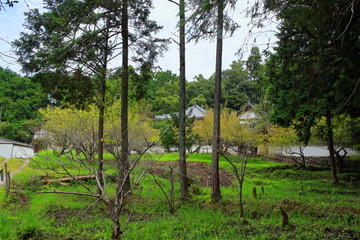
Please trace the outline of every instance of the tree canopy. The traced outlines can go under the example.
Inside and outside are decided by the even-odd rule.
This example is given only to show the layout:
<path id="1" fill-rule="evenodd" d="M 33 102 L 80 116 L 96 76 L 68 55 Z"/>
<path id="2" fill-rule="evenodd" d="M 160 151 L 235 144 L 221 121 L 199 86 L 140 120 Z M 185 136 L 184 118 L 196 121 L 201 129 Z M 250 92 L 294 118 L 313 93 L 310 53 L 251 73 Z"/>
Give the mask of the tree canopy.
<path id="1" fill-rule="evenodd" d="M 285 2 L 284 1 L 266 1 L 266 7 L 275 13 L 279 20 L 278 45 L 275 49 L 276 53 L 271 58 L 268 65 L 271 70 L 270 79 L 270 97 L 273 103 L 271 115 L 272 120 L 282 125 L 287 126 L 293 125 L 302 141 L 307 143 L 311 135 L 311 127 L 316 124 L 316 120 L 326 116 L 327 128 L 327 137 L 332 165 L 334 160 L 332 120 L 335 115 L 345 113 L 354 117 L 359 116 L 360 100 L 355 96 L 359 94 L 360 69 L 357 64 L 360 60 L 360 43 L 358 37 L 360 33 L 360 1 L 345 1 L 341 0 L 327 1 L 297 1 Z M 337 182 L 335 168 L 332 168 L 334 184 Z"/>
<path id="2" fill-rule="evenodd" d="M 276 52 L 271 58 L 268 65 L 271 70 L 270 83 L 271 97 L 274 103 L 273 108 L 272 118 L 283 125 L 288 125 L 294 122 L 297 129 L 304 141 L 309 140 L 310 128 L 314 123 L 315 119 L 325 115 L 328 110 L 333 114 L 347 113 L 353 116 L 359 116 L 359 98 L 355 98 L 359 91 L 359 81 L 360 71 L 356 63 L 360 61 L 358 52 L 360 48 L 358 37 L 360 32 L 359 23 L 359 11 L 351 11 L 350 8 L 359 9 L 360 5 L 357 1 L 318 1 L 302 1 L 301 5 L 296 1 L 289 3 L 283 3 L 276 1 L 269 1 L 268 7 L 274 10 L 281 21 L 278 36 L 279 40 Z"/>
<path id="3" fill-rule="evenodd" d="M 38 112 L 38 109 L 47 107 L 48 102 L 48 98 L 39 84 L 26 77 L 22 77 L 8 69 L 4 69 L 0 67 L 0 137 L 31 143 L 32 136 L 30 132 L 40 125 L 40 116 Z"/>

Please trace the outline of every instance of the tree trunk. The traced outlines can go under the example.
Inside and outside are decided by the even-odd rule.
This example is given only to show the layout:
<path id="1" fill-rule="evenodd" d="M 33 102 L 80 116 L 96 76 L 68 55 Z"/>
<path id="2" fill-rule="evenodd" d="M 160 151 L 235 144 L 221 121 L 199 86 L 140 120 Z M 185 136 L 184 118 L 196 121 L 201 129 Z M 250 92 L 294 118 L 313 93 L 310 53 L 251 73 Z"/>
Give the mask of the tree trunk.
<path id="1" fill-rule="evenodd" d="M 280 206 L 280 212 L 282 216 L 282 228 L 285 228 L 288 224 L 289 226 L 289 220 L 287 212 Z"/>
<path id="2" fill-rule="evenodd" d="M 99 106 L 99 114 L 98 147 L 98 170 L 97 175 L 99 183 L 97 190 L 97 194 L 101 195 L 102 188 L 104 187 L 104 171 L 103 167 L 104 163 L 103 155 L 104 151 L 104 125 L 105 107 L 106 85 L 107 72 L 108 56 L 109 31 L 110 19 L 110 15 L 109 17 L 108 15 L 106 25 L 107 23 L 106 36 L 105 45 L 105 49 L 103 53 L 104 57 L 103 67 L 102 71 L 101 78 L 100 97 L 101 95 Z"/>
<path id="3" fill-rule="evenodd" d="M 102 79 L 101 84 L 101 90 L 100 88 L 101 94 L 100 92 L 101 97 L 99 105 L 99 116 L 98 125 L 99 123 L 98 130 L 98 166 L 97 177 L 99 182 L 98 184 L 97 191 L 98 195 L 102 195 L 102 190 L 104 183 L 104 171 L 103 167 L 104 163 L 103 155 L 104 149 L 104 138 L 103 140 L 104 134 L 104 124 L 105 106 L 105 102 L 106 84 L 106 80 L 105 75 Z"/>
<path id="4" fill-rule="evenodd" d="M 244 218 L 245 215 L 244 214 L 243 198 L 243 181 L 240 181 L 239 184 L 239 206 L 240 214 L 240 218 Z"/>
<path id="5" fill-rule="evenodd" d="M 212 162 L 212 202 L 218 202 L 221 198 L 220 183 L 219 174 L 219 151 L 221 151 L 220 147 L 220 112 L 221 90 L 221 84 L 222 62 L 222 55 L 223 33 L 223 15 L 224 3 L 222 0 L 218 0 L 217 3 L 218 10 L 217 23 L 217 34 L 216 57 L 215 85 L 214 104 L 214 134 L 213 139 Z"/>
<path id="6" fill-rule="evenodd" d="M 336 158 L 336 165 L 338 173 L 342 173 L 343 171 L 345 160 L 347 154 L 347 150 L 346 152 L 345 148 L 341 148 L 337 150 L 334 150 L 334 151 Z M 344 155 L 343 156 L 339 153 L 342 151 L 344 151 Z"/>
<path id="7" fill-rule="evenodd" d="M 332 178 L 333 184 L 338 184 L 339 182 L 337 177 L 336 164 L 334 150 L 333 132 L 332 127 L 332 117 L 330 111 L 327 111 L 326 118 L 327 131 L 328 143 L 328 147 L 330 158 L 330 162 Z"/>
<path id="8" fill-rule="evenodd" d="M 185 112 L 186 92 L 185 59 L 185 0 L 180 0 L 179 9 L 179 15 L 180 19 L 179 26 L 180 34 L 179 39 L 180 37 L 180 69 L 179 94 L 180 98 L 179 115 L 179 144 L 180 160 L 179 164 L 180 168 L 180 183 L 181 199 L 185 200 L 189 197 L 188 190 L 188 185 L 186 165 L 186 119 Z"/>
<path id="9" fill-rule="evenodd" d="M 121 239 L 121 233 L 122 235 L 120 220 L 120 215 L 119 211 L 118 206 L 115 206 L 113 213 L 112 219 L 113 223 L 112 230 L 112 238 L 113 240 L 117 240 Z"/>
<path id="10" fill-rule="evenodd" d="M 129 147 L 128 138 L 128 81 L 129 77 L 128 66 L 128 56 L 129 46 L 128 39 L 129 41 L 128 26 L 128 0 L 123 0 L 122 17 L 122 42 L 123 40 L 122 49 L 123 50 L 122 57 L 122 69 L 121 104 L 121 144 L 120 161 L 120 165 L 119 174 L 121 181 L 127 181 L 124 189 L 125 192 L 131 188 L 130 179 L 129 177 L 125 178 L 129 169 L 128 151 Z"/>
<path id="11" fill-rule="evenodd" d="M 104 108 L 105 107 L 101 106 L 99 108 L 99 118 L 98 137 L 99 135 L 98 142 L 98 167 L 97 176 L 99 183 L 100 186 L 98 186 L 97 191 L 97 192 L 100 196 L 102 194 L 101 189 L 101 188 L 103 185 L 103 162 L 104 164 L 103 157 L 103 136 L 104 128 L 103 130 L 104 120 Z"/>

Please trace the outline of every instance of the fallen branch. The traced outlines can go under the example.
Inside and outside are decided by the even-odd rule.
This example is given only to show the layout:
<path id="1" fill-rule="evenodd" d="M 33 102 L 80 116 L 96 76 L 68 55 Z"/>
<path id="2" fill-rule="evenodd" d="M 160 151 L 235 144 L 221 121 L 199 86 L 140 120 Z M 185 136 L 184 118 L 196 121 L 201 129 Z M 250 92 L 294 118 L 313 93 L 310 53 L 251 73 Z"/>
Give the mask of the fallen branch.
<path id="1" fill-rule="evenodd" d="M 46 183 L 59 182 L 63 182 L 75 180 L 82 180 L 95 179 L 95 175 L 87 175 L 85 176 L 69 177 L 64 178 L 52 179 L 40 179 L 41 182 Z"/>

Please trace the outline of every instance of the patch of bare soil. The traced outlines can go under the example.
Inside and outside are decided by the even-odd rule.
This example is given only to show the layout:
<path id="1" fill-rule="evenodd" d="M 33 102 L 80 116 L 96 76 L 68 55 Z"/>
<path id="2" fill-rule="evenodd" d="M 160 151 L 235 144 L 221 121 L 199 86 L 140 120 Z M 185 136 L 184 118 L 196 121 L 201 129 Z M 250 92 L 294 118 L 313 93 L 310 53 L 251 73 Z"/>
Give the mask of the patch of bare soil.
<path id="1" fill-rule="evenodd" d="M 194 184 L 203 187 L 210 187 L 212 183 L 211 180 L 211 166 L 201 162 L 187 162 L 187 172 L 190 184 Z M 179 167 L 178 162 L 170 161 L 166 161 L 162 162 L 153 162 L 150 164 L 154 167 L 149 172 L 160 177 L 164 178 L 168 178 L 169 174 L 169 167 L 173 167 L 176 178 L 179 174 Z M 233 179 L 232 173 L 219 169 L 220 181 L 221 186 L 231 186 Z"/>
<path id="2" fill-rule="evenodd" d="M 17 205 L 21 205 L 22 206 L 28 205 L 29 201 L 29 197 L 27 193 L 26 192 L 15 185 L 12 185 L 12 189 L 8 198 L 7 199 L 6 204 L 9 205 L 13 204 Z"/>
<path id="3" fill-rule="evenodd" d="M 79 208 L 75 209 L 63 207 L 52 205 L 48 206 L 49 209 L 46 212 L 47 216 L 54 219 L 54 223 L 52 223 L 56 226 L 60 226 L 68 224 L 68 221 L 72 221 L 73 218 L 76 218 L 84 222 L 91 221 L 95 218 L 99 218 L 103 219 L 111 217 L 110 216 L 105 208 L 102 206 L 97 205 L 95 208 L 90 206 L 90 207 Z"/>

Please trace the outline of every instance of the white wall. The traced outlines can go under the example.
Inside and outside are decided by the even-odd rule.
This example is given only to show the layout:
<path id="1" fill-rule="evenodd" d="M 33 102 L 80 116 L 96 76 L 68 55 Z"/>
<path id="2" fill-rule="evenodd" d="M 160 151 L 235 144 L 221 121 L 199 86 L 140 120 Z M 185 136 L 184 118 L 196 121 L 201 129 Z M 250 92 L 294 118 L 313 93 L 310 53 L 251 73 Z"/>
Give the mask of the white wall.
<path id="1" fill-rule="evenodd" d="M 10 144 L 0 144 L 0 157 L 11 158 L 30 158 L 34 156 L 34 148 L 23 146 L 16 145 Z"/>
<path id="2" fill-rule="evenodd" d="M 13 144 L 0 144 L 0 157 L 9 158 L 11 158 L 12 148 Z"/>
<path id="3" fill-rule="evenodd" d="M 13 147 L 12 158 L 30 158 L 34 156 L 34 148 L 27 147 L 23 146 L 14 145 Z"/>
<path id="4" fill-rule="evenodd" d="M 324 157 L 329 156 L 329 151 L 327 147 L 328 146 L 305 146 L 307 147 L 303 147 L 303 150 L 304 156 L 313 157 Z M 300 151 L 298 146 L 289 146 L 286 148 L 279 148 L 273 147 L 269 149 L 269 153 L 281 154 L 285 156 L 291 156 L 290 152 L 295 152 L 299 153 Z M 350 156 L 360 154 L 356 151 L 348 148 L 346 148 L 347 154 L 347 156 Z M 297 156 L 299 155 L 295 155 L 293 156 Z M 340 153 L 343 154 L 343 152 Z"/>
<path id="5" fill-rule="evenodd" d="M 243 113 L 239 116 L 239 119 L 244 120 L 256 119 L 257 117 L 255 112 L 251 111 L 247 111 Z"/>

